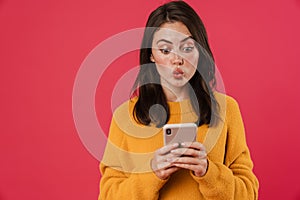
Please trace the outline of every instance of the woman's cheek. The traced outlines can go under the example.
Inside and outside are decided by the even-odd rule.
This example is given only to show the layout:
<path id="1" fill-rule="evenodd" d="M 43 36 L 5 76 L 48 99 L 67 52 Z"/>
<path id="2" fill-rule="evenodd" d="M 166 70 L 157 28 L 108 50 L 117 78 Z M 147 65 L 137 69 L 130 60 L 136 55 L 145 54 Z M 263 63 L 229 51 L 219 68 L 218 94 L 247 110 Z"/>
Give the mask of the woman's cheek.
<path id="1" fill-rule="evenodd" d="M 166 56 L 163 58 L 159 56 L 157 56 L 155 60 L 156 62 L 156 64 L 163 66 L 168 66 L 169 64 L 169 58 Z"/>
<path id="2" fill-rule="evenodd" d="M 197 68 L 199 56 L 199 53 L 198 52 L 194 54 L 192 54 L 186 57 L 186 59 L 191 66 L 195 68 Z"/>
<path id="3" fill-rule="evenodd" d="M 169 76 L 171 73 L 171 68 L 170 68 L 165 65 L 161 63 L 159 64 L 160 63 L 156 63 L 156 68 L 158 72 L 160 75 L 161 76 L 165 77 L 165 78 L 169 77 Z"/>

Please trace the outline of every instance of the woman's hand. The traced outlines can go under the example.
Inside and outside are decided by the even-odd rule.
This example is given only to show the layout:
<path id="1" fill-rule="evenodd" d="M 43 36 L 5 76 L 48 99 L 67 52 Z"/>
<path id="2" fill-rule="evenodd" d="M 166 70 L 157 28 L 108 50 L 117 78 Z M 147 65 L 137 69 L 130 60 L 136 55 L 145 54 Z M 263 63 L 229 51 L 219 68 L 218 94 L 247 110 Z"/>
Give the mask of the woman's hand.
<path id="1" fill-rule="evenodd" d="M 206 149 L 205 149 L 204 145 L 198 142 L 194 142 L 190 143 L 182 143 L 179 148 L 171 150 L 170 154 L 174 155 L 171 162 L 171 165 L 181 168 L 187 169 L 193 171 L 194 175 L 200 177 L 205 175 L 207 170 L 208 165 Z"/>
<path id="2" fill-rule="evenodd" d="M 151 162 L 151 165 L 152 169 L 158 178 L 162 179 L 166 179 L 172 174 L 178 170 L 181 168 L 172 165 L 171 161 L 175 160 L 177 158 L 178 160 L 178 156 L 174 155 L 176 154 L 169 153 L 179 147 L 179 144 L 177 143 L 173 143 L 175 144 L 170 144 L 163 147 L 159 149 L 155 152 L 154 157 Z"/>

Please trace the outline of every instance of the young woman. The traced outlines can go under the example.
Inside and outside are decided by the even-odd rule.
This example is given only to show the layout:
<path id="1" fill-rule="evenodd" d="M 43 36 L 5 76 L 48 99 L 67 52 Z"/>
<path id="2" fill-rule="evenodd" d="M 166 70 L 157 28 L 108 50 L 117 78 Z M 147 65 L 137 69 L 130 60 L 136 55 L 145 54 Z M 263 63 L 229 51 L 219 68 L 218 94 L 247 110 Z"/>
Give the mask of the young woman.
<path id="1" fill-rule="evenodd" d="M 100 192 L 99 199 L 138 199 L 187 199 L 191 200 L 210 199 L 257 199 L 258 191 L 258 181 L 252 171 L 253 165 L 246 142 L 243 124 L 238 105 L 234 99 L 215 91 L 215 68 L 213 60 L 213 56 L 208 43 L 205 27 L 197 14 L 189 5 L 182 1 L 172 1 L 159 7 L 150 14 L 147 23 L 140 52 L 140 70 L 134 86 L 135 96 L 116 109 L 112 119 L 107 146 L 100 167 L 102 176 L 100 184 Z M 163 140 L 162 126 L 166 124 L 194 122 L 198 125 L 196 142 L 175 143 L 164 145 Z"/>

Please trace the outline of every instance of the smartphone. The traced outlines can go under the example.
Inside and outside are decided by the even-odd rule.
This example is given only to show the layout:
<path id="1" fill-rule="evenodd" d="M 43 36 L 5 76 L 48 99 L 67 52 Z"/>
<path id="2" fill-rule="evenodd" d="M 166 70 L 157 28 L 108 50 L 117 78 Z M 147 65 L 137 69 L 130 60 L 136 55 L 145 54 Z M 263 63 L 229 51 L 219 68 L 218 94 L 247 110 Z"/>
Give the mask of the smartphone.
<path id="1" fill-rule="evenodd" d="M 172 143 L 192 142 L 196 140 L 197 130 L 197 125 L 194 123 L 182 123 L 180 124 L 167 124 L 163 126 L 164 145 L 166 145 Z"/>

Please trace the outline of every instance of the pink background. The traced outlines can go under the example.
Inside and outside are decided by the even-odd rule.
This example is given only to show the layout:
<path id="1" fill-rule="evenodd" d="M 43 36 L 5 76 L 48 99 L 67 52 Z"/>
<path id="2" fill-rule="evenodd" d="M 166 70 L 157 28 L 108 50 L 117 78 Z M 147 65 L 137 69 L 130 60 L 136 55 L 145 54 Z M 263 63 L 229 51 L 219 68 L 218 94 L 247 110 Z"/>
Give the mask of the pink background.
<path id="1" fill-rule="evenodd" d="M 1 115 L 0 164 L 0 200 L 29 199 L 70 199 L 75 200 L 96 199 L 99 191 L 98 184 L 100 177 L 98 166 L 99 162 L 91 155 L 82 144 L 75 128 L 72 113 L 72 91 L 76 74 L 83 60 L 94 47 L 107 38 L 122 31 L 143 26 L 149 13 L 164 1 L 154 0 L 104 1 L 88 0 L 62 1 L 38 0 L 16 1 L 0 0 L 0 72 L 1 98 L 0 111 Z M 260 181 L 259 199 L 275 199 L 296 200 L 300 199 L 299 168 L 300 133 L 298 127 L 300 121 L 299 90 L 300 61 L 299 57 L 300 47 L 300 0 L 230 1 L 218 0 L 209 1 L 199 0 L 189 0 L 189 2 L 201 16 L 208 30 L 209 40 L 224 81 L 227 93 L 238 100 L 244 119 L 248 142 L 255 165 L 255 171 Z M 111 93 L 118 78 L 137 63 L 136 52 L 116 60 L 107 70 L 99 82 L 96 98 L 96 107 L 100 123 L 107 132 L 111 116 L 110 103 Z"/>

